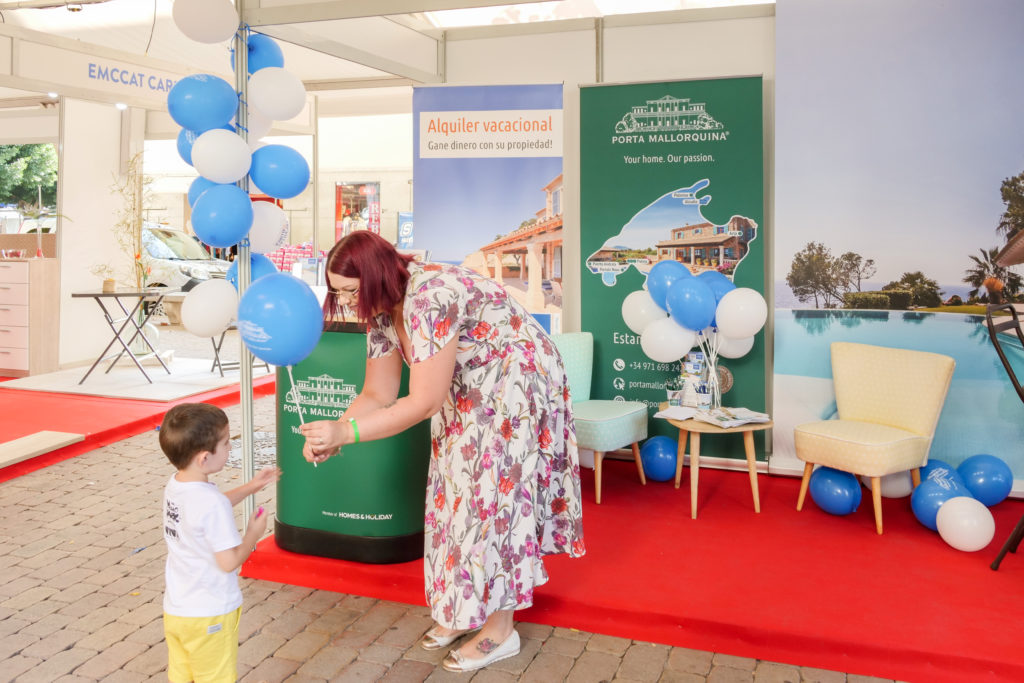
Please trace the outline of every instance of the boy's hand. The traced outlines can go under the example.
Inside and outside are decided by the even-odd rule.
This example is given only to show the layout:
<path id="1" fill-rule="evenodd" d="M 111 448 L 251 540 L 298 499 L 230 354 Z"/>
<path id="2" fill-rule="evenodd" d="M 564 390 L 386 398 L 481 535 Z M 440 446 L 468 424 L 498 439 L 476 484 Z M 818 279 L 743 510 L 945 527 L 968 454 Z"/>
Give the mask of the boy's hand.
<path id="1" fill-rule="evenodd" d="M 270 484 L 277 481 L 280 477 L 282 473 L 280 469 L 274 466 L 269 466 L 262 469 L 254 475 L 251 481 L 256 487 L 256 491 L 261 490 Z"/>
<path id="2" fill-rule="evenodd" d="M 251 516 L 247 527 L 246 535 L 252 534 L 256 540 L 262 537 L 266 531 L 268 516 L 264 511 L 262 514 L 257 513 Z"/>

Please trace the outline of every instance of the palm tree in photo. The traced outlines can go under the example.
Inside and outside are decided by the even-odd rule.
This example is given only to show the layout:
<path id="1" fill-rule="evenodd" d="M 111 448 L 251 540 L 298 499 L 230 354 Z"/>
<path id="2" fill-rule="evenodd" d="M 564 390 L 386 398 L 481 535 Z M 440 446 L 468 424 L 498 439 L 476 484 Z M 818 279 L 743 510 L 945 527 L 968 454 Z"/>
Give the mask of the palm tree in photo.
<path id="1" fill-rule="evenodd" d="M 987 292 L 983 297 L 990 303 L 1001 303 L 1004 294 L 1010 297 L 1017 295 L 1024 286 L 1024 280 L 1019 274 L 1012 272 L 1007 268 L 996 263 L 996 257 L 999 252 L 998 246 L 988 249 L 979 249 L 980 257 L 975 255 L 968 255 L 974 265 L 965 272 L 964 282 L 971 285 L 973 289 L 969 291 L 969 297 L 975 297 L 983 289 Z"/>

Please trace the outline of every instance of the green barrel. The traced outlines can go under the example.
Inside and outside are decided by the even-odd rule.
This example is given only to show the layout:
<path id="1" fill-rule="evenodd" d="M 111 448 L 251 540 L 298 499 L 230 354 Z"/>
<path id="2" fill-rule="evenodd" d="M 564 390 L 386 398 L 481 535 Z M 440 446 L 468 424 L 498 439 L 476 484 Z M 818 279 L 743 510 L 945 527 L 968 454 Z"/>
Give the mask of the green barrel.
<path id="1" fill-rule="evenodd" d="M 315 467 L 301 456 L 304 440 L 299 433 L 300 421 L 293 391 L 297 391 L 304 421 L 337 420 L 360 392 L 365 378 L 366 346 L 366 325 L 349 323 L 328 325 L 314 353 L 293 368 L 294 388 L 286 367 L 277 370 L 277 463 L 283 473 L 277 484 L 277 518 L 274 537 L 280 548 L 298 553 L 370 563 L 391 563 L 411 561 L 422 557 L 427 472 L 430 455 L 429 419 L 393 437 L 344 447 L 342 453 Z M 403 369 L 400 396 L 408 393 L 408 371 Z"/>

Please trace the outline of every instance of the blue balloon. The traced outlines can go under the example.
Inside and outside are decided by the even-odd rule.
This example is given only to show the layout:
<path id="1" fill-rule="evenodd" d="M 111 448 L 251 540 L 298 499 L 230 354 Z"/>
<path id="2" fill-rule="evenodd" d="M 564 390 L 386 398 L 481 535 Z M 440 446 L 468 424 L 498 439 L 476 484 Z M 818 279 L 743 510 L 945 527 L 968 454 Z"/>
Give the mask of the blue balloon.
<path id="1" fill-rule="evenodd" d="M 937 531 L 937 516 L 939 509 L 944 502 L 954 497 L 968 495 L 967 489 L 947 478 L 931 478 L 924 481 L 914 489 L 911 498 L 911 504 L 913 512 L 918 521 L 933 531 Z"/>
<path id="2" fill-rule="evenodd" d="M 188 201 L 191 207 L 193 207 L 200 196 L 207 190 L 217 185 L 218 184 L 204 177 L 198 176 L 191 184 L 188 191 Z"/>
<path id="3" fill-rule="evenodd" d="M 674 321 L 686 329 L 697 331 L 701 331 L 709 325 L 715 317 L 716 307 L 714 296 L 710 288 L 697 278 L 691 277 L 678 278 L 670 287 L 666 299 L 666 307 Z"/>
<path id="4" fill-rule="evenodd" d="M 719 302 L 726 293 L 736 288 L 736 285 L 725 275 L 715 270 L 706 270 L 697 275 L 696 278 L 705 283 L 715 296 L 715 303 Z"/>
<path id="5" fill-rule="evenodd" d="M 289 274 L 277 273 L 257 279 L 243 294 L 239 303 L 238 326 L 243 342 L 253 355 L 268 363 L 279 366 L 295 365 L 307 357 L 318 344 L 323 328 L 323 314 L 316 296 L 305 282 Z"/>
<path id="6" fill-rule="evenodd" d="M 285 145 L 271 144 L 259 148 L 253 152 L 250 176 L 259 189 L 271 197 L 282 199 L 295 197 L 307 188 L 310 178 L 310 172 L 308 164 L 299 152 Z"/>
<path id="7" fill-rule="evenodd" d="M 192 161 L 191 154 L 194 143 L 201 133 L 183 128 L 178 134 L 176 144 L 178 153 L 185 162 L 192 166 Z M 224 125 L 219 128 L 228 130 L 232 132 L 236 132 L 235 128 L 230 125 Z"/>
<path id="8" fill-rule="evenodd" d="M 958 466 L 957 471 L 961 476 L 965 486 L 975 498 L 986 506 L 991 506 L 1003 501 L 1010 494 L 1013 484 L 1013 474 L 1006 462 L 995 456 L 988 454 L 978 454 L 969 457 Z"/>
<path id="9" fill-rule="evenodd" d="M 861 501 L 862 495 L 860 483 L 855 474 L 823 466 L 814 470 L 810 478 L 809 488 L 812 499 L 824 511 L 834 515 L 846 515 L 856 511 Z"/>
<path id="10" fill-rule="evenodd" d="M 274 264 L 269 258 L 262 254 L 254 253 L 250 253 L 250 282 L 254 282 L 260 278 L 267 275 L 278 273 L 278 270 Z M 238 259 L 237 258 L 231 264 L 226 274 L 226 279 L 238 290 Z"/>
<path id="11" fill-rule="evenodd" d="M 251 33 L 247 40 L 247 70 L 250 75 L 263 68 L 270 67 L 284 67 L 283 53 L 278 44 L 271 37 L 257 33 Z M 230 51 L 231 69 L 235 69 L 234 56 L 234 47 Z"/>
<path id="12" fill-rule="evenodd" d="M 191 131 L 187 129 L 182 128 L 177 136 L 176 145 L 179 155 L 187 164 L 192 165 L 191 153 L 192 147 L 198 135 L 195 131 Z"/>
<path id="13" fill-rule="evenodd" d="M 252 225 L 254 217 L 252 203 L 247 193 L 235 185 L 229 184 L 216 184 L 200 194 L 194 205 L 191 218 L 194 231 L 201 241 L 212 247 L 225 248 L 235 245 L 246 236 Z"/>
<path id="14" fill-rule="evenodd" d="M 931 480 L 935 480 L 944 486 L 950 486 L 955 485 L 961 488 L 966 488 L 963 479 L 955 467 L 944 461 L 936 459 L 930 459 L 926 465 L 922 467 L 919 471 L 922 481 Z"/>
<path id="15" fill-rule="evenodd" d="M 666 436 L 654 436 L 645 441 L 640 448 L 641 463 L 646 477 L 654 481 L 667 481 L 675 478 L 677 458 L 677 444 L 675 440 Z"/>
<path id="16" fill-rule="evenodd" d="M 174 121 L 184 128 L 197 134 L 227 125 L 235 114 L 238 107 L 238 95 L 234 88 L 223 79 L 209 74 L 195 74 L 181 79 L 172 87 L 167 96 L 168 111 Z"/>
<path id="17" fill-rule="evenodd" d="M 652 298 L 660 308 L 667 311 L 666 297 L 671 286 L 676 280 L 682 277 L 693 277 L 686 265 L 674 260 L 664 260 L 659 262 L 652 267 L 647 276 L 647 289 Z"/>

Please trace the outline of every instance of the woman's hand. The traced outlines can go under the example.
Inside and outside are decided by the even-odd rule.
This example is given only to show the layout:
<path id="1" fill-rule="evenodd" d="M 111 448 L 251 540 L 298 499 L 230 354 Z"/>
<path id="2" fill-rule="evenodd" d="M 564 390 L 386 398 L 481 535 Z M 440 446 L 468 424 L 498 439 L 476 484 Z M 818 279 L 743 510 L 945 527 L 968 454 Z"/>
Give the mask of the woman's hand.
<path id="1" fill-rule="evenodd" d="M 344 439 L 346 433 L 341 423 L 334 421 L 316 421 L 300 425 L 300 431 L 306 440 L 303 449 L 303 457 L 309 462 L 316 463 L 325 462 L 328 458 L 340 453 L 342 446 L 347 444 Z"/>

